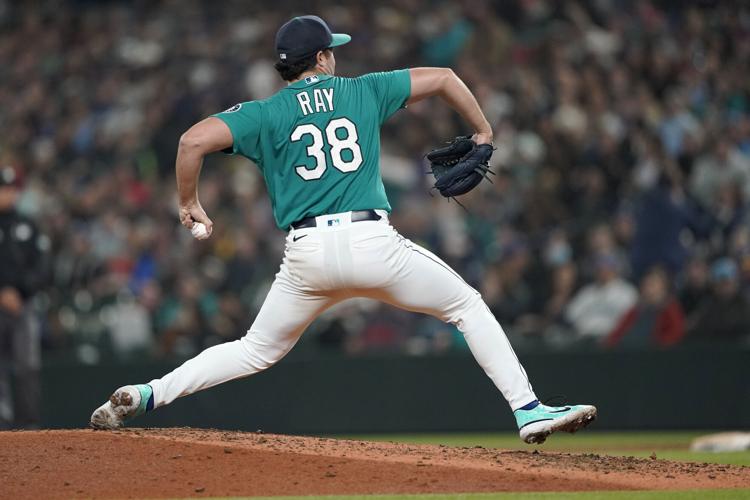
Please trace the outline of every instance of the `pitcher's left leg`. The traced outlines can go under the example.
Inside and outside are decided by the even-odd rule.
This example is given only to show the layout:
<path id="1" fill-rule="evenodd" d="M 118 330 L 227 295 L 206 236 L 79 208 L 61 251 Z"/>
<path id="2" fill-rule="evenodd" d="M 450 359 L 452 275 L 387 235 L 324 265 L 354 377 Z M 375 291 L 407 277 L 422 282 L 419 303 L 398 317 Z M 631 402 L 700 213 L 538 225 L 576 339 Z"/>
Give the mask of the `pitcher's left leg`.
<path id="1" fill-rule="evenodd" d="M 373 291 L 372 296 L 405 309 L 430 314 L 442 320 L 456 325 L 463 334 L 476 360 L 502 393 L 514 412 L 521 439 L 528 443 L 541 443 L 552 433 L 558 431 L 574 432 L 588 425 L 596 416 L 596 408 L 589 405 L 550 407 L 539 403 L 532 389 L 525 371 L 518 360 L 503 330 L 483 301 L 479 293 L 471 287 L 445 263 L 429 251 L 399 236 L 394 231 L 395 237 L 389 244 L 399 246 L 396 252 L 380 252 L 391 257 L 381 264 L 385 268 L 392 268 L 394 273 L 389 285 L 380 290 Z"/>
<path id="2" fill-rule="evenodd" d="M 382 264 L 391 268 L 394 275 L 387 286 L 372 293 L 373 297 L 407 310 L 429 314 L 443 321 L 455 324 L 463 334 L 472 353 L 479 364 L 501 392 L 513 410 L 537 400 L 525 371 L 513 350 L 502 328 L 483 301 L 481 295 L 464 281 L 457 273 L 432 253 L 397 234 L 394 229 L 395 236 L 391 243 L 399 246 L 398 252 L 381 252 L 385 255 L 394 255 L 393 260 Z"/>

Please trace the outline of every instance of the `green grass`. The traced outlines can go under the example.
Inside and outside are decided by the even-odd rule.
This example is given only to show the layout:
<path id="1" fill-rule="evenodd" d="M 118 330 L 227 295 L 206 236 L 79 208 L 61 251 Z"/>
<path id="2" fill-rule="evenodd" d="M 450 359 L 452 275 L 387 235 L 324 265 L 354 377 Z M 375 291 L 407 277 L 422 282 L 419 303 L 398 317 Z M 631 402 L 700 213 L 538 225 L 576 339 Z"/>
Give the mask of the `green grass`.
<path id="1" fill-rule="evenodd" d="M 347 438 L 378 441 L 389 441 L 422 444 L 442 444 L 452 446 L 478 446 L 517 450 L 541 450 L 643 457 L 647 457 L 654 453 L 662 459 L 750 466 L 750 451 L 726 453 L 715 453 L 693 452 L 689 450 L 690 442 L 696 437 L 706 434 L 708 432 L 685 432 L 663 431 L 633 432 L 601 432 L 590 431 L 572 435 L 554 435 L 544 444 L 540 446 L 526 445 L 519 440 L 516 433 L 468 433 L 446 434 L 409 434 L 341 436 Z"/>
<path id="2" fill-rule="evenodd" d="M 732 500 L 750 499 L 750 489 L 736 489 L 732 490 L 652 491 L 625 491 L 564 493 L 560 492 L 536 493 L 487 493 L 465 494 L 433 494 L 411 495 L 363 495 L 341 496 L 296 496 L 274 497 L 252 497 L 256 500 L 341 500 L 345 499 L 364 500 L 491 500 L 495 499 L 504 500 L 514 499 L 531 500 L 662 500 Z M 231 497 L 223 500 L 242 500 L 249 497 Z"/>

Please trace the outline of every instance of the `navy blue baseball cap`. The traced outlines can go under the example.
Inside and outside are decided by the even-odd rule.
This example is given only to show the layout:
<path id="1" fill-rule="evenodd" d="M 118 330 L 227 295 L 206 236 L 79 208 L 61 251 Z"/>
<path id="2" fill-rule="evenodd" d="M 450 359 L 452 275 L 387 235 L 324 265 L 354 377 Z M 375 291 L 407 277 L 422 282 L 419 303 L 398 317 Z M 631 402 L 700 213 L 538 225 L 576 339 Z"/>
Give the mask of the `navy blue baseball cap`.
<path id="1" fill-rule="evenodd" d="M 276 51 L 281 61 L 290 63 L 294 63 L 313 55 L 322 50 L 346 44 L 351 40 L 351 36 L 347 34 L 332 33 L 329 27 L 319 16 L 307 15 L 293 18 L 284 24 L 277 32 L 275 42 Z"/>

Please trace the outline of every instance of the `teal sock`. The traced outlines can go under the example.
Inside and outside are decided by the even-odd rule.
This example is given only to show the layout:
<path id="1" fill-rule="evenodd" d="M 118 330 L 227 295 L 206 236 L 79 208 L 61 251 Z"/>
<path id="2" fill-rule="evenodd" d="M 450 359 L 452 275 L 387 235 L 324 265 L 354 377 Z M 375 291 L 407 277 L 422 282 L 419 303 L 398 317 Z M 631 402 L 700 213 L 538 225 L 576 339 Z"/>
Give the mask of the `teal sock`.
<path id="1" fill-rule="evenodd" d="M 139 406 L 136 411 L 135 416 L 140 415 L 152 409 L 153 409 L 153 391 L 150 385 L 146 384 L 137 384 L 136 387 L 140 394 L 141 398 Z"/>

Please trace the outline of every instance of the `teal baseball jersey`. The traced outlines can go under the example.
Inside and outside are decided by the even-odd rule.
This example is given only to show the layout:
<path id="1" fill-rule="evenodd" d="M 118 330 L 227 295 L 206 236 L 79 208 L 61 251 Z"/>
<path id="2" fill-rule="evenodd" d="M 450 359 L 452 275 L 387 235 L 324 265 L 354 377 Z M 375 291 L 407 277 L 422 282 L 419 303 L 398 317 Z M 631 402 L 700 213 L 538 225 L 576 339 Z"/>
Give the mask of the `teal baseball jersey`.
<path id="1" fill-rule="evenodd" d="M 380 147 L 380 127 L 385 120 L 406 104 L 411 92 L 410 76 L 407 69 L 388 72 L 367 74 L 356 78 L 315 75 L 291 84 L 267 99 L 242 103 L 214 116 L 224 121 L 232 132 L 233 144 L 230 153 L 247 157 L 258 165 L 265 179 L 277 225 L 287 230 L 292 223 L 305 217 L 367 209 L 390 209 L 379 169 Z"/>

